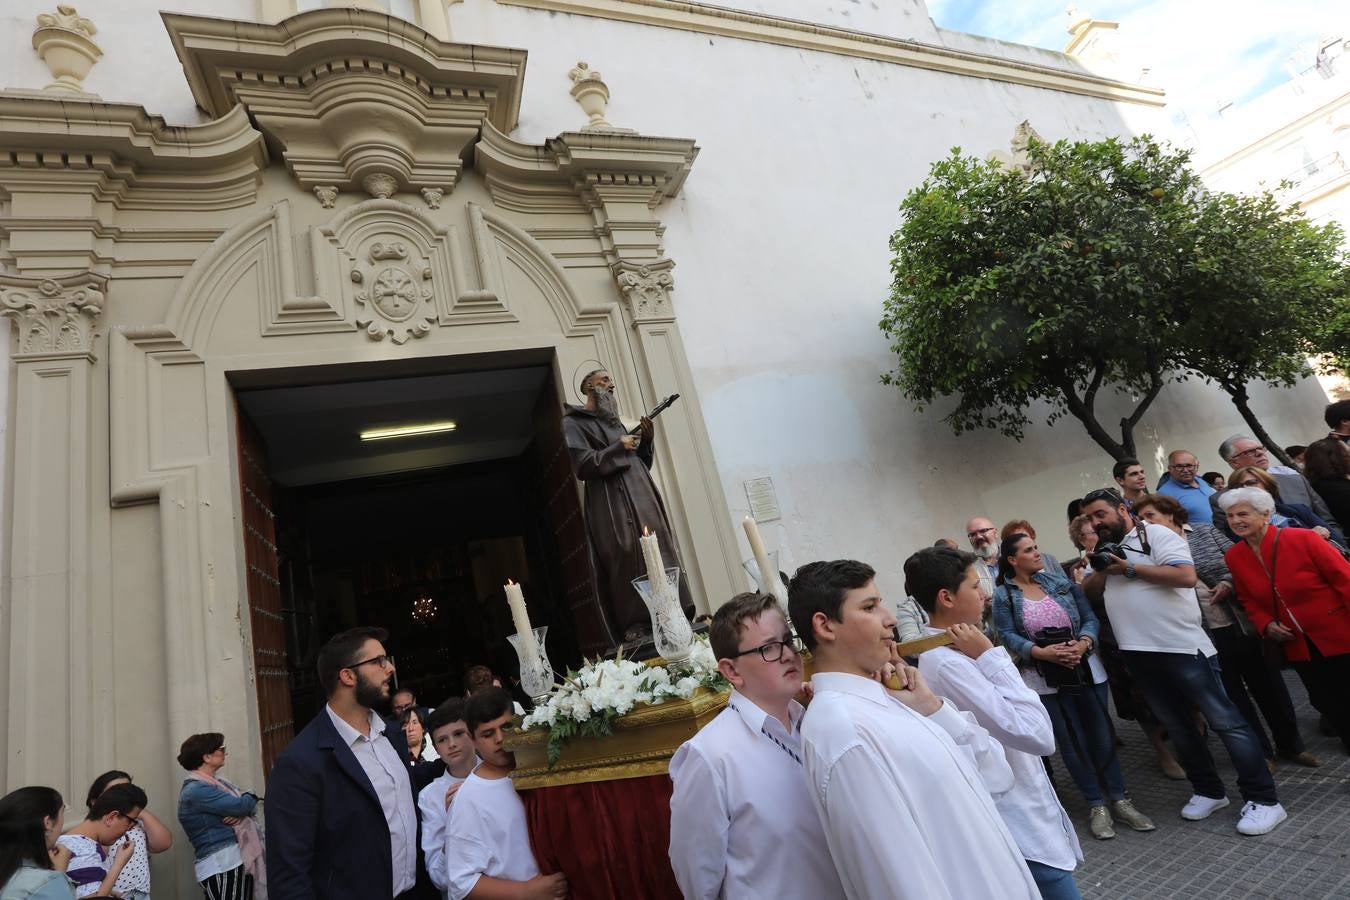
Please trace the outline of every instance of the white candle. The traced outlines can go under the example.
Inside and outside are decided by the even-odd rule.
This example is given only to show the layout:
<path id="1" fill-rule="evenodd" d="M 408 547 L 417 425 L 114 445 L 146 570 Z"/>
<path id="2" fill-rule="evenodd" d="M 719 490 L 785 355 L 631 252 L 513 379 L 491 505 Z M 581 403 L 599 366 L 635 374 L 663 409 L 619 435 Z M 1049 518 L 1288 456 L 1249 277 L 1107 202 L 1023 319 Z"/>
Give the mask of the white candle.
<path id="1" fill-rule="evenodd" d="M 753 557 L 760 572 L 760 586 L 762 591 L 772 595 L 782 603 L 784 599 L 781 595 L 779 574 L 771 564 L 755 519 L 747 515 L 743 520 L 742 524 L 748 540 Z"/>
<path id="2" fill-rule="evenodd" d="M 518 634 L 523 655 L 526 659 L 533 660 L 538 658 L 538 648 L 523 597 L 523 592 L 520 585 L 509 580 L 505 586 L 506 596 L 514 625 Z"/>
<path id="3" fill-rule="evenodd" d="M 664 598 L 667 592 L 665 570 L 657 535 L 644 526 L 643 534 L 640 538 L 640 543 L 647 570 L 650 587 L 654 599 Z"/>

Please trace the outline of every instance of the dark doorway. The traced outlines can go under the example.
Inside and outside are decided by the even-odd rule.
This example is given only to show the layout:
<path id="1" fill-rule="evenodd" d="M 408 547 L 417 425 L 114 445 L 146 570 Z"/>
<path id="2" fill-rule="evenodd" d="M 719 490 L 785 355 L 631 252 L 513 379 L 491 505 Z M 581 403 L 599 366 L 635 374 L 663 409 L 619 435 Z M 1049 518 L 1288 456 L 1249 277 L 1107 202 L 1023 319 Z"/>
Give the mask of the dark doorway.
<path id="1" fill-rule="evenodd" d="M 560 669 L 609 646 L 609 635 L 596 601 L 578 496 L 560 431 L 561 398 L 549 362 L 469 368 L 456 370 L 431 373 L 401 371 L 387 377 L 370 365 L 284 373 L 288 383 L 259 385 L 260 375 L 236 385 L 242 430 L 256 445 L 252 458 L 266 460 L 285 657 L 281 664 L 289 677 L 289 715 L 297 732 L 323 706 L 315 670 L 317 650 L 332 634 L 358 624 L 387 628 L 400 686 L 411 688 L 427 707 L 463 691 L 463 674 L 472 665 L 485 664 L 509 683 L 519 667 L 505 636 L 514 631 L 502 587 L 507 578 L 522 582 L 533 625 L 549 625 L 547 644 L 552 663 Z M 362 440 L 363 431 L 434 424 L 440 431 Z"/>

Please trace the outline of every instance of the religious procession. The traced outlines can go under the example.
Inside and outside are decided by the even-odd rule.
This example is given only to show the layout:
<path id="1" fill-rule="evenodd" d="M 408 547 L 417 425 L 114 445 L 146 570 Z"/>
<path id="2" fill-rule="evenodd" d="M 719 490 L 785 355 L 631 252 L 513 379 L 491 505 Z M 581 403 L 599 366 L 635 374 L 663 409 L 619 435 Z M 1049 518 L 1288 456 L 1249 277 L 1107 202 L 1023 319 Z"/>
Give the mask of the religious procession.
<path id="1" fill-rule="evenodd" d="M 1350 241 L 1350 20 L 1313 0 L 1217 22 L 1205 5 L 1166 0 L 1095 10 L 987 0 L 173 0 L 10 0 L 0 11 L 0 535 L 0 900 L 554 900 L 1350 898 Z"/>

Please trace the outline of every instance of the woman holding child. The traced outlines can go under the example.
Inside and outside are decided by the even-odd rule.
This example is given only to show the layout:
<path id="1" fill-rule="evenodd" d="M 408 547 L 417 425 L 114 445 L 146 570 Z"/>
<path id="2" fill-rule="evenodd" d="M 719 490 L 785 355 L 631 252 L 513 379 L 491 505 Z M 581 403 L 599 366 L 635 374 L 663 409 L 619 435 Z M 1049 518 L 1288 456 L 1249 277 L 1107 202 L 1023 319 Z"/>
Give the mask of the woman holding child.
<path id="1" fill-rule="evenodd" d="M 1155 825 L 1128 800 L 1107 707 L 1107 674 L 1095 650 L 1099 632 L 1098 621 L 1080 587 L 1063 577 L 1048 573 L 1034 539 L 1021 532 L 1005 537 L 1000 547 L 998 584 L 993 599 L 993 617 L 1004 646 L 1021 664 L 1025 683 L 1038 693 L 1052 720 L 1057 745 L 1067 769 L 1090 806 L 1089 827 L 1094 837 L 1104 840 L 1114 837 L 1113 822 L 1118 821 L 1137 831 L 1154 831 Z"/>

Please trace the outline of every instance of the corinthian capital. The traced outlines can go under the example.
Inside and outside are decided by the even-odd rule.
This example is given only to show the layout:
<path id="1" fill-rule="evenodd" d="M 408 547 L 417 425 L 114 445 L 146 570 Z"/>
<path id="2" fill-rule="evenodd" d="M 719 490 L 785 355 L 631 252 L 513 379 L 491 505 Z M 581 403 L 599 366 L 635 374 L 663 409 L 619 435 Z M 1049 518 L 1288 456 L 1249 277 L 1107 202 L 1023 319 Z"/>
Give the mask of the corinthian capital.
<path id="1" fill-rule="evenodd" d="M 0 314 L 15 320 L 15 353 L 18 358 L 31 357 L 79 355 L 92 356 L 93 337 L 103 309 L 107 277 L 86 272 L 58 278 L 37 278 L 0 275 Z"/>
<path id="2" fill-rule="evenodd" d="M 675 263 L 670 258 L 637 262 L 620 260 L 612 266 L 618 286 L 628 303 L 634 322 L 668 321 L 674 319 L 674 311 L 670 296 L 674 283 L 671 271 Z"/>

